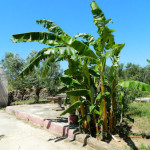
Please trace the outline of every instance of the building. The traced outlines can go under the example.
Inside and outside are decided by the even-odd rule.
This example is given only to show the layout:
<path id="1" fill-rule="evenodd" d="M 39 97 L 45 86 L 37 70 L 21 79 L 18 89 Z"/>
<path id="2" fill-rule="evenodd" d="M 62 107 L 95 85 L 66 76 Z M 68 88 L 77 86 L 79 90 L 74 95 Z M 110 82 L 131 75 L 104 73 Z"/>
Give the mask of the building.
<path id="1" fill-rule="evenodd" d="M 7 106 L 8 102 L 8 82 L 4 71 L 2 67 L 0 65 L 0 107 L 4 107 Z"/>

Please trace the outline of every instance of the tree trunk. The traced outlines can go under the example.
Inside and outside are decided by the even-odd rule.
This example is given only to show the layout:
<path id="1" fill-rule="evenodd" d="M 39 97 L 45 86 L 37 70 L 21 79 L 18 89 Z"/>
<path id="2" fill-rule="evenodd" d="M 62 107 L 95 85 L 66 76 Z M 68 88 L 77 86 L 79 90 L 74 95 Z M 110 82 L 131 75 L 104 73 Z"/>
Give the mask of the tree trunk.
<path id="1" fill-rule="evenodd" d="M 39 96 L 41 88 L 40 89 L 36 89 L 35 92 L 35 94 L 34 103 L 39 103 Z"/>

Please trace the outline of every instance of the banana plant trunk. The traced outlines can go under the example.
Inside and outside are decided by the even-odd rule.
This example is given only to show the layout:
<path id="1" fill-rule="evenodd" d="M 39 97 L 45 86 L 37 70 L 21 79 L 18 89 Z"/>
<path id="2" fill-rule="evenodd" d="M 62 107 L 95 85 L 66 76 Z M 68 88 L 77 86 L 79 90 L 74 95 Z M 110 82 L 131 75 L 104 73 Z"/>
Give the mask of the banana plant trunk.
<path id="1" fill-rule="evenodd" d="M 85 115 L 85 110 L 83 102 L 80 106 L 81 113 L 82 119 Z M 84 132 L 87 133 L 88 129 L 88 124 L 86 119 L 84 120 L 83 121 Z M 78 97 L 78 100 L 80 100 L 80 97 Z"/>
<path id="2" fill-rule="evenodd" d="M 93 114 L 94 122 L 96 130 L 96 134 L 98 135 L 99 134 L 98 121 L 98 120 L 95 114 Z"/>
<path id="3" fill-rule="evenodd" d="M 85 111 L 84 104 L 82 104 L 81 103 L 80 108 L 82 119 L 85 115 Z M 87 133 L 88 129 L 88 125 L 87 120 L 83 120 L 83 122 L 84 132 Z M 67 58 L 69 68 L 71 68 L 72 67 L 70 58 Z M 82 99 L 80 98 L 82 97 L 78 97 L 78 100 Z M 72 77 L 75 79 L 75 76 Z M 83 79 L 84 81 L 84 78 Z"/>
<path id="4" fill-rule="evenodd" d="M 107 122 L 107 116 L 106 103 L 106 99 L 104 98 L 103 97 L 102 101 L 104 105 L 103 108 L 103 112 L 102 116 L 103 120 L 103 131 L 105 136 L 107 136 L 107 129 L 108 131 Z M 105 92 L 104 81 L 103 75 L 101 72 L 101 82 L 100 80 L 101 84 L 101 92 L 103 96 Z"/>
<path id="5" fill-rule="evenodd" d="M 115 92 L 116 94 L 115 86 L 116 88 L 116 79 L 114 79 L 113 82 L 112 86 L 111 101 L 110 117 L 109 124 L 109 129 L 111 133 L 115 131 L 116 129 L 116 125 L 117 121 L 115 111 L 116 113 L 117 106 Z"/>

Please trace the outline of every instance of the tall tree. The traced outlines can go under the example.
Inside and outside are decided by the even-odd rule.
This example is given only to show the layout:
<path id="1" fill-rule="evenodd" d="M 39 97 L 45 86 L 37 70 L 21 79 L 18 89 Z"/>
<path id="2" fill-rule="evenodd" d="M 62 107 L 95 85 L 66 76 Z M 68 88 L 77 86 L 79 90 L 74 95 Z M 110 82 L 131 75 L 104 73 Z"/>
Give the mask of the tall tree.
<path id="1" fill-rule="evenodd" d="M 39 96 L 41 89 L 46 88 L 48 93 L 48 95 L 52 95 L 56 94 L 57 89 L 60 84 L 59 79 L 60 76 L 61 78 L 61 72 L 59 63 L 53 62 L 52 64 L 51 59 L 53 58 L 48 58 L 43 61 L 36 67 L 25 77 L 23 78 L 29 78 L 29 83 L 28 81 L 29 87 L 34 87 L 35 93 L 35 103 L 39 102 Z M 28 65 L 29 64 L 31 59 L 38 53 L 36 50 L 32 50 L 26 60 L 26 65 Z"/>
<path id="2" fill-rule="evenodd" d="M 6 72 L 7 77 L 8 79 L 8 83 L 9 89 L 19 90 L 20 91 L 22 95 L 21 99 L 23 99 L 24 93 L 25 93 L 25 89 L 27 85 L 26 82 L 28 80 L 23 79 L 19 77 L 19 73 L 20 73 L 24 66 L 24 61 L 23 59 L 19 57 L 20 56 L 11 52 L 7 52 L 5 55 L 4 59 L 1 60 L 1 63 Z"/>

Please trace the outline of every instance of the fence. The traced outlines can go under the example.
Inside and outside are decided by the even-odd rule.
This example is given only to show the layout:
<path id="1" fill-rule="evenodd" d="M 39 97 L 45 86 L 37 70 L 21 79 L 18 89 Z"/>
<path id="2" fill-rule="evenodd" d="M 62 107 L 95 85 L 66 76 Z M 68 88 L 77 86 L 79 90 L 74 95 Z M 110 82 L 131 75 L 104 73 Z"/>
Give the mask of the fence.
<path id="1" fill-rule="evenodd" d="M 7 106 L 8 102 L 8 84 L 6 76 L 4 71 L 2 67 L 0 65 L 0 107 L 2 107 Z"/>

